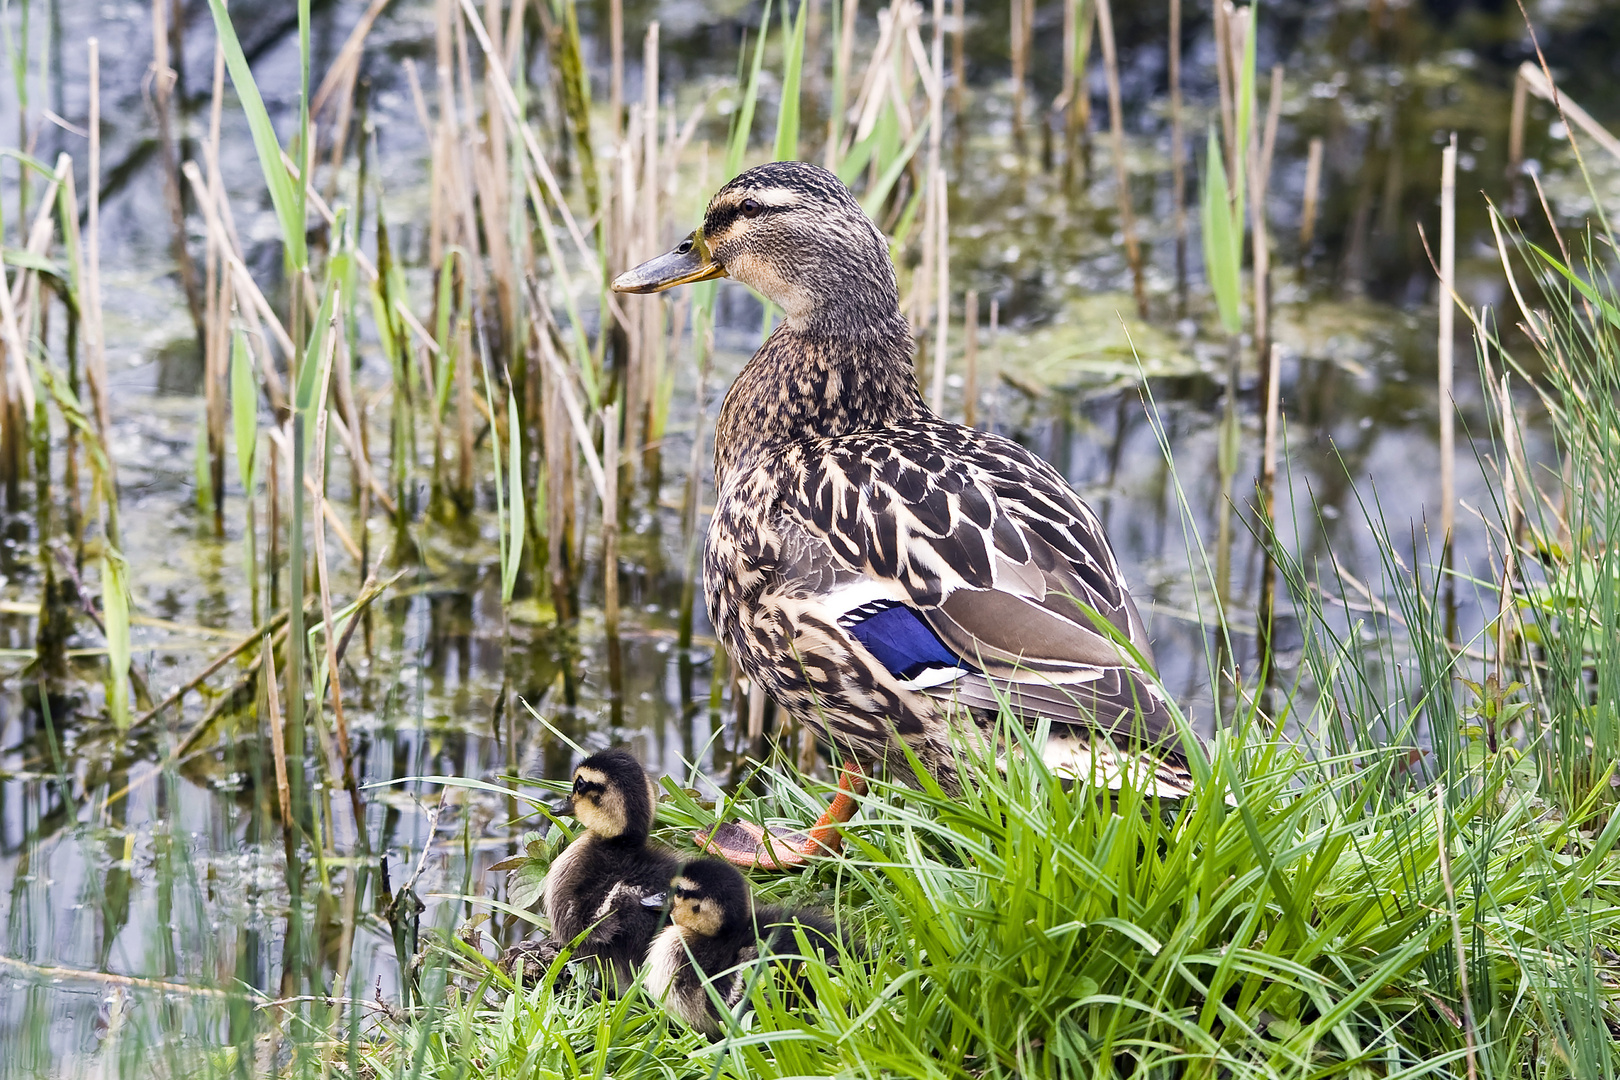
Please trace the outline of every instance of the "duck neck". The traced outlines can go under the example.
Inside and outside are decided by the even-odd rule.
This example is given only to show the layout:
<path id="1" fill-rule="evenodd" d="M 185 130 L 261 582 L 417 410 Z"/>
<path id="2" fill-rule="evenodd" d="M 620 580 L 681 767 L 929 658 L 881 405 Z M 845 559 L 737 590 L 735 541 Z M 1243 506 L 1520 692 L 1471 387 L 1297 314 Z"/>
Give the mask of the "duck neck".
<path id="1" fill-rule="evenodd" d="M 834 437 L 848 433 L 884 429 L 927 412 L 916 383 L 910 327 L 897 310 L 887 317 L 856 322 L 839 318 L 797 317 L 778 326 L 744 368 L 725 397 L 716 428 L 716 481 L 722 486 L 730 474 L 772 449 L 800 439 Z"/>

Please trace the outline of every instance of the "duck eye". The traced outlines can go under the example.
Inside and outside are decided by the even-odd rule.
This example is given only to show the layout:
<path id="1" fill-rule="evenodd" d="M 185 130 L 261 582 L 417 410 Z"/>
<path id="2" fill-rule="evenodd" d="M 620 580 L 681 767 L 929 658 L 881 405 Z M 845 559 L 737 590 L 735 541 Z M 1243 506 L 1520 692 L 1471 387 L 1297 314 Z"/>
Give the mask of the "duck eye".
<path id="1" fill-rule="evenodd" d="M 740 205 L 740 209 L 743 215 L 748 218 L 756 218 L 764 209 L 762 204 L 753 198 L 748 198 L 743 200 Z"/>
<path id="2" fill-rule="evenodd" d="M 693 247 L 693 239 L 688 236 L 676 249 L 676 253 L 683 255 L 689 253 Z"/>

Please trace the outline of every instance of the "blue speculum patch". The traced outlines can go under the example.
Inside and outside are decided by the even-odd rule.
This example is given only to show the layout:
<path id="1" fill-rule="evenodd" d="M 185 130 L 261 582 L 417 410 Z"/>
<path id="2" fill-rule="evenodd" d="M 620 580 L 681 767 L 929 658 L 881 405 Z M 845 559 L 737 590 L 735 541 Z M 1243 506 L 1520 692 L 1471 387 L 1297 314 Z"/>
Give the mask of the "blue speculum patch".
<path id="1" fill-rule="evenodd" d="M 850 633 L 892 674 L 910 680 L 927 668 L 952 667 L 973 670 L 973 666 L 950 651 L 913 609 L 903 605 L 895 605 L 881 610 L 849 626 Z"/>

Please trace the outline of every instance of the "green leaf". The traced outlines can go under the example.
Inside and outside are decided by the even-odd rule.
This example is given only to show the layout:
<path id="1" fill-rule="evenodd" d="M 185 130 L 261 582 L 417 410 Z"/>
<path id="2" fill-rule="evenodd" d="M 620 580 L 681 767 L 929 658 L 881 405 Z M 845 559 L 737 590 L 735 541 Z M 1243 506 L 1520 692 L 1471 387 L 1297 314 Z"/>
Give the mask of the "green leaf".
<path id="1" fill-rule="evenodd" d="M 761 31 L 756 41 L 748 80 L 741 105 L 737 111 L 734 125 L 728 142 L 725 173 L 727 178 L 733 177 L 740 171 L 749 138 L 758 97 L 760 77 L 770 17 L 771 0 L 766 1 L 761 23 Z"/>
<path id="2" fill-rule="evenodd" d="M 1240 238 L 1231 207 L 1226 175 L 1215 133 L 1212 127 L 1208 132 L 1205 173 L 1201 203 L 1201 235 L 1205 272 L 1215 296 L 1222 325 L 1228 334 L 1237 334 L 1241 329 L 1240 297 L 1241 293 Z"/>
<path id="3" fill-rule="evenodd" d="M 197 508 L 205 512 L 211 510 L 213 501 L 212 482 L 212 473 L 209 457 L 206 414 L 200 418 L 195 431 L 194 444 L 194 491 Z"/>
<path id="4" fill-rule="evenodd" d="M 509 531 L 502 584 L 502 603 L 510 603 L 514 590 L 524 545 L 526 515 L 522 482 L 522 470 L 521 421 L 515 396 L 509 388 L 507 397 L 509 457 L 507 526 Z"/>
<path id="5" fill-rule="evenodd" d="M 920 147 L 930 127 L 931 118 L 926 118 L 903 148 L 889 163 L 870 190 L 862 197 L 862 207 L 869 217 L 878 217 L 889 194 L 907 165 Z M 875 130 L 867 139 L 875 139 L 879 133 Z"/>
<path id="6" fill-rule="evenodd" d="M 129 673 L 131 656 L 130 621 L 130 601 L 127 563 L 121 553 L 109 543 L 104 545 L 101 563 L 103 616 L 105 624 L 109 666 L 109 681 L 107 691 L 108 710 L 115 727 L 120 731 L 127 730 L 131 722 Z"/>
<path id="7" fill-rule="evenodd" d="M 248 120 L 256 151 L 280 225 L 289 263 L 295 271 L 307 269 L 308 260 L 300 188 L 282 161 L 282 150 L 223 0 L 208 0 L 233 84 Z"/>
<path id="8" fill-rule="evenodd" d="M 781 102 L 778 115 L 774 152 L 774 160 L 797 160 L 800 122 L 800 91 L 806 32 L 806 18 L 810 0 L 800 0 L 798 12 L 791 32 L 788 27 L 787 9 L 785 0 L 782 10 L 784 66 Z"/>
<path id="9" fill-rule="evenodd" d="M 1591 284 L 1583 280 L 1566 265 L 1535 244 L 1526 241 L 1527 245 L 1560 274 L 1587 300 L 1598 307 L 1604 317 L 1611 325 L 1620 328 L 1620 310 L 1600 295 Z"/>
<path id="10" fill-rule="evenodd" d="M 548 866 L 536 860 L 524 860 L 524 864 L 510 874 L 507 883 L 507 901 L 512 907 L 522 910 L 530 909 L 543 894 Z"/>
<path id="11" fill-rule="evenodd" d="M 230 375 L 233 429 L 239 478 L 248 498 L 254 496 L 256 456 L 258 440 L 258 390 L 244 332 L 238 329 L 233 335 Z"/>

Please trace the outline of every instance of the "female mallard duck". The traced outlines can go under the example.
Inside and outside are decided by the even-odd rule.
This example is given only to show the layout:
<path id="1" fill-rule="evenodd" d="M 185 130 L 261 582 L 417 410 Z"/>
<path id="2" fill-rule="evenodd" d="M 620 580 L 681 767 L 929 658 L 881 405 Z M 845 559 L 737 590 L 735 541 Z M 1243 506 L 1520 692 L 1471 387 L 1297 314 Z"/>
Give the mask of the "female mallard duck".
<path id="1" fill-rule="evenodd" d="M 697 859 L 683 865 L 669 886 L 670 925 L 658 935 L 647 952 L 646 988 L 675 1017 L 710 1036 L 720 1034 L 720 1007 L 733 1011 L 746 993 L 756 960 L 768 958 L 788 1006 L 813 1000 L 813 992 L 799 975 L 802 965 L 796 932 L 802 932 L 809 948 L 826 962 L 837 964 L 840 935 L 834 923 L 818 912 L 754 904 L 747 883 L 735 868 L 717 859 Z"/>
<path id="2" fill-rule="evenodd" d="M 661 924 L 665 892 L 681 861 L 673 851 L 647 840 L 654 818 L 656 789 L 636 758 L 623 749 L 611 749 L 588 757 L 575 769 L 572 790 L 557 812 L 574 815 L 586 831 L 553 861 L 546 878 L 543 898 L 554 942 L 562 947 L 573 943 L 575 957 L 596 957 L 604 964 L 604 986 L 611 992 L 621 991 L 631 982 Z"/>
<path id="3" fill-rule="evenodd" d="M 804 162 L 776 162 L 745 171 L 711 198 L 701 227 L 670 252 L 620 275 L 614 290 L 645 293 L 724 275 L 742 281 L 782 308 L 786 316 L 742 371 L 724 400 L 715 432 L 717 504 L 707 535 L 704 578 L 710 620 L 735 663 L 798 719 L 819 725 L 856 764 L 904 763 L 903 742 L 946 786 L 956 782 L 952 730 L 990 732 L 1003 703 L 1031 727 L 1050 721 L 1046 760 L 1077 777 L 1114 783 L 1126 771 L 1165 794 L 1184 794 L 1189 782 L 1169 711 L 1153 676 L 1150 642 L 1100 522 L 1057 471 L 1022 446 L 998 435 L 945 421 L 924 405 L 915 380 L 910 327 L 899 310 L 897 283 L 884 238 L 834 174 Z M 808 835 L 766 836 L 753 826 L 723 825 L 709 841 L 739 865 L 786 866 L 837 842 L 836 823 L 849 820 L 864 784 L 857 770 L 845 768 L 839 798 Z"/>

